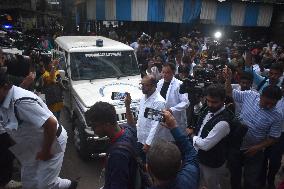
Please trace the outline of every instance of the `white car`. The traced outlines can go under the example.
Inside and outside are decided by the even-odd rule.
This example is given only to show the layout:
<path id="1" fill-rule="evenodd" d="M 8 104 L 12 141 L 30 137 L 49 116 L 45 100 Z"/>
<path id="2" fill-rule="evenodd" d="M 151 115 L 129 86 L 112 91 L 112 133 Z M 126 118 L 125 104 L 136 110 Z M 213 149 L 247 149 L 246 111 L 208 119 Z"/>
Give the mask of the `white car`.
<path id="1" fill-rule="evenodd" d="M 119 42 L 100 36 L 62 36 L 55 39 L 56 47 L 52 53 L 54 57 L 59 59 L 60 64 L 61 76 L 65 78 L 66 84 L 68 91 L 64 96 L 64 103 L 70 112 L 74 131 L 74 140 L 75 146 L 80 156 L 84 159 L 88 159 L 92 156 L 95 156 L 105 152 L 108 141 L 107 137 L 100 138 L 94 134 L 93 130 L 87 125 L 84 114 L 92 105 L 99 101 L 104 101 L 114 105 L 117 113 L 117 119 L 118 123 L 122 123 L 126 122 L 124 101 L 119 99 L 111 98 L 118 94 L 128 92 L 132 98 L 132 108 L 137 109 L 142 96 L 142 92 L 139 85 L 141 79 L 136 57 L 133 49 L 129 46 Z"/>

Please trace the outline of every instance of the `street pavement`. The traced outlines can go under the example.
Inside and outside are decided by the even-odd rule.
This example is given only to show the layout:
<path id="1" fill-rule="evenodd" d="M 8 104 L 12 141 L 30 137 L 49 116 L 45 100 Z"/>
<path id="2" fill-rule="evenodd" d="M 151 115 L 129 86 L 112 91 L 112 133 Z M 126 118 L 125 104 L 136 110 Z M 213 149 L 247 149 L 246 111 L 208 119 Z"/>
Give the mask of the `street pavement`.
<path id="1" fill-rule="evenodd" d="M 102 170 L 103 166 L 104 168 L 104 163 L 103 159 L 96 159 L 88 161 L 84 161 L 80 159 L 77 153 L 73 143 L 73 138 L 70 119 L 69 118 L 68 112 L 65 108 L 62 112 L 61 117 L 61 123 L 67 131 L 68 133 L 68 141 L 64 158 L 62 169 L 60 175 L 61 178 L 65 178 L 72 179 L 80 181 L 79 182 L 77 189 L 99 189 L 103 184 L 102 179 L 100 179 Z"/>
<path id="2" fill-rule="evenodd" d="M 71 121 L 69 118 L 68 111 L 64 108 L 61 115 L 61 123 L 67 131 L 69 136 L 65 154 L 62 169 L 60 175 L 61 178 L 64 178 L 76 180 L 79 182 L 77 189 L 99 189 L 103 184 L 103 178 L 101 178 L 102 172 L 104 165 L 104 159 L 95 159 L 88 161 L 84 161 L 80 159 L 77 153 L 73 143 L 73 138 L 71 126 Z M 275 183 L 277 187 L 280 181 L 284 179 L 284 172 L 280 170 L 276 177 Z M 18 165 L 16 170 L 14 174 L 14 180 L 20 180 L 19 165 Z M 282 160 L 282 165 L 284 165 L 284 157 Z M 228 189 L 230 188 L 228 185 Z"/>

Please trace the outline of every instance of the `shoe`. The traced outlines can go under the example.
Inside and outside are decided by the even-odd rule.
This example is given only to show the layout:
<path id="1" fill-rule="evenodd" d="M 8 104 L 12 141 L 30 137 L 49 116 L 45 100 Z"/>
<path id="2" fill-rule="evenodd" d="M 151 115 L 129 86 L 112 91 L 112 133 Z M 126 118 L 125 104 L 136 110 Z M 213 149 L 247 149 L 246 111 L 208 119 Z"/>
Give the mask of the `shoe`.
<path id="1" fill-rule="evenodd" d="M 76 189 L 78 184 L 78 182 L 74 180 L 71 180 L 71 184 L 68 189 Z"/>
<path id="2" fill-rule="evenodd" d="M 8 181 L 10 182 L 6 184 L 4 188 L 5 189 L 20 189 L 22 186 L 21 182 L 16 182 L 18 181 L 10 180 L 12 181 Z"/>

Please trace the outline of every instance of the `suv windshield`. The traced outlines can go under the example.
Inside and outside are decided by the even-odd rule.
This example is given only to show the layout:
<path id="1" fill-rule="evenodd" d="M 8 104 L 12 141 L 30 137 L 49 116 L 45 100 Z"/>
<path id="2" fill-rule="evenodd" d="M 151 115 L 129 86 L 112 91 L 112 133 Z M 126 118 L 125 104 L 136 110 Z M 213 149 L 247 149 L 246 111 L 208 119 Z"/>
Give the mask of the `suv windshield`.
<path id="1" fill-rule="evenodd" d="M 75 80 L 86 80 L 99 79 L 115 77 L 121 77 L 128 76 L 139 75 L 139 71 L 136 59 L 133 51 L 117 51 L 115 52 L 78 52 L 70 54 L 70 64 L 72 79 Z"/>

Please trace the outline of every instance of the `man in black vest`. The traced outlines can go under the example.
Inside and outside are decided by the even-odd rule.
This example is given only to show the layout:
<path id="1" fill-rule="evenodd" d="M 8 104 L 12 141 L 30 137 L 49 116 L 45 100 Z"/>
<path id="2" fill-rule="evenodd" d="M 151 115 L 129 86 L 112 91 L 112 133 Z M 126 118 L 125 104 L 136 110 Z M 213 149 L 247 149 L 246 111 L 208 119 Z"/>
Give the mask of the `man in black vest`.
<path id="1" fill-rule="evenodd" d="M 225 90 L 222 85 L 217 85 L 213 84 L 206 89 L 206 98 L 207 106 L 203 107 L 203 109 L 200 114 L 196 125 L 195 132 L 198 136 L 193 136 L 193 144 L 198 152 L 199 161 L 201 176 L 201 184 L 210 189 L 227 188 L 226 183 L 226 177 L 229 177 L 228 172 L 226 168 L 226 156 L 228 147 L 227 146 L 227 137 L 230 132 L 230 128 L 229 121 L 231 116 L 229 112 L 225 108 L 224 104 L 226 96 Z"/>

